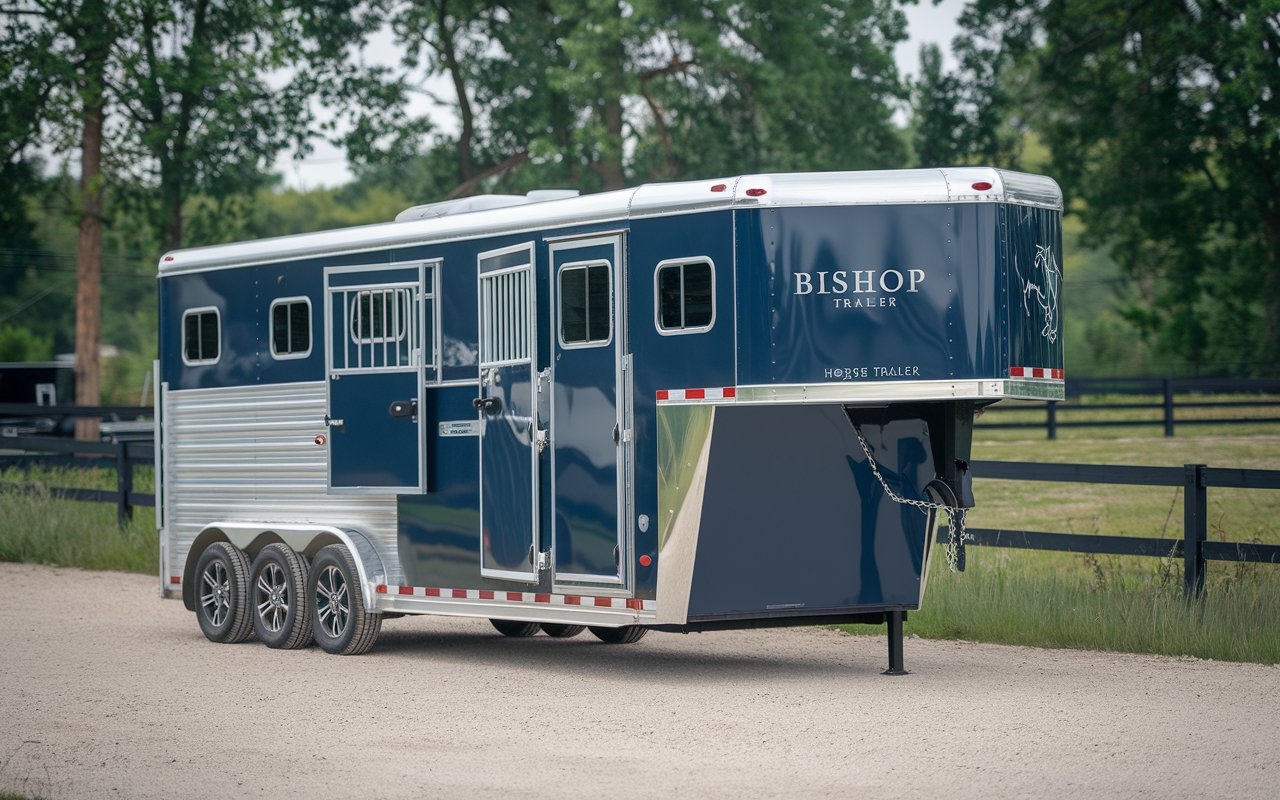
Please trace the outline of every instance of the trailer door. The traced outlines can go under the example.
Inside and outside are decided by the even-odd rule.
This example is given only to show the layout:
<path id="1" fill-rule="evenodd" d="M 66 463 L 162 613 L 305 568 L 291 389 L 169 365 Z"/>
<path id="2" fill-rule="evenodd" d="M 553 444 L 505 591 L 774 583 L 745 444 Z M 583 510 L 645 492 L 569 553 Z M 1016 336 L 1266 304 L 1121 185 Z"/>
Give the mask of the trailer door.
<path id="1" fill-rule="evenodd" d="M 353 267 L 331 268 L 325 271 L 327 407 L 329 482 L 330 491 L 408 493 L 422 491 L 424 481 L 424 445 L 419 426 L 424 361 L 431 357 L 430 332 L 424 322 L 424 271 L 433 267 L 417 264 L 403 266 Z"/>
<path id="2" fill-rule="evenodd" d="M 536 583 L 539 573 L 536 543 L 538 538 L 535 355 L 536 296 L 533 290 L 533 244 L 525 244 L 479 255 L 480 390 L 475 402 L 481 427 L 480 465 L 481 481 L 482 576 Z"/>
<path id="3" fill-rule="evenodd" d="M 624 365 L 626 350 L 623 241 L 621 234 L 555 243 L 551 247 L 553 384 L 551 432 L 552 443 L 554 576 L 556 584 L 624 584 L 628 540 L 624 532 L 627 463 L 630 435 L 626 414 Z"/>

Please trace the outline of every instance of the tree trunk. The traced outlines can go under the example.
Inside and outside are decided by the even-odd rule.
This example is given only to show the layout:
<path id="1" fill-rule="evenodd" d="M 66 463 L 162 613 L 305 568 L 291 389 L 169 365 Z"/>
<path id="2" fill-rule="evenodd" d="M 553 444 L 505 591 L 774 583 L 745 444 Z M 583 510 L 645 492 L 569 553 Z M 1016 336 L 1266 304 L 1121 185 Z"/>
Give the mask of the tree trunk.
<path id="1" fill-rule="evenodd" d="M 85 102 L 82 117 L 80 199 L 81 209 L 77 246 L 76 339 L 76 404 L 83 406 L 100 405 L 100 361 L 102 214 L 103 181 L 101 171 L 102 138 L 105 115 L 102 88 L 103 70 L 86 75 Z M 98 419 L 78 418 L 76 424 L 76 439 L 94 441 L 100 439 Z"/>

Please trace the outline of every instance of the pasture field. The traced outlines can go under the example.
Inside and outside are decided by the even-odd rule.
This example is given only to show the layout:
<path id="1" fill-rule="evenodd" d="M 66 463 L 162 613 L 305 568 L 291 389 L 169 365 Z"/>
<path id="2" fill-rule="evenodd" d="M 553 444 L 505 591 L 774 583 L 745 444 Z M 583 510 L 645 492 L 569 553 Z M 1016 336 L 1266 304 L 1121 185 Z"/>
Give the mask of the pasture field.
<path id="1" fill-rule="evenodd" d="M 1189 606 L 1183 601 L 1181 559 L 1101 556 L 972 547 L 965 573 L 950 574 L 940 549 L 935 552 L 925 604 L 907 621 L 906 632 L 917 636 L 1015 644 L 1178 655 L 1280 664 L 1280 566 L 1209 562 L 1204 599 Z M 157 554 L 153 508 L 137 508 L 133 522 L 121 531 L 112 505 L 57 500 L 44 491 L 31 494 L 4 489 L 5 484 L 34 483 L 50 486 L 113 489 L 116 482 L 112 469 L 0 471 L 0 560 L 155 574 Z M 1175 438 L 1164 438 L 1159 428 L 1062 429 L 1054 442 L 1034 430 L 977 430 L 973 459 L 1173 466 L 1196 462 L 1221 467 L 1280 469 L 1280 424 L 1180 427 Z M 974 481 L 978 506 L 968 516 L 972 527 L 1179 538 L 1182 526 L 1182 491 L 1174 488 L 982 480 Z M 1280 543 L 1280 490 L 1208 489 L 1209 537 L 1215 540 Z M 151 491 L 153 476 L 148 468 L 135 471 L 135 490 Z M 882 627 L 848 626 L 850 633 L 881 633 Z"/>

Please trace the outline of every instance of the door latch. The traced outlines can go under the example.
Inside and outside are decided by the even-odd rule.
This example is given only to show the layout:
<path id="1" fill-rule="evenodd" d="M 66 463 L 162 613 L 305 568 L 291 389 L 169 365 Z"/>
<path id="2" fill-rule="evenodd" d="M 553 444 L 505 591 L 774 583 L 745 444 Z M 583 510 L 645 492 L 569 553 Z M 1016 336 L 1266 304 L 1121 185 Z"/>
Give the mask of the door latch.
<path id="1" fill-rule="evenodd" d="M 415 398 L 410 400 L 394 401 L 390 404 L 388 412 L 392 418 L 416 418 L 418 403 Z"/>
<path id="2" fill-rule="evenodd" d="M 473 407 L 478 410 L 490 415 L 495 415 L 501 412 L 502 406 L 501 400 L 496 397 L 479 397 L 472 400 Z"/>
<path id="3" fill-rule="evenodd" d="M 545 429 L 538 429 L 535 433 L 535 441 L 538 453 L 540 454 L 544 452 L 548 444 L 549 438 L 549 432 Z"/>
<path id="4" fill-rule="evenodd" d="M 345 423 L 342 419 L 331 418 L 327 413 L 324 417 L 324 421 L 327 426 L 334 428 L 341 432 L 344 429 Z"/>

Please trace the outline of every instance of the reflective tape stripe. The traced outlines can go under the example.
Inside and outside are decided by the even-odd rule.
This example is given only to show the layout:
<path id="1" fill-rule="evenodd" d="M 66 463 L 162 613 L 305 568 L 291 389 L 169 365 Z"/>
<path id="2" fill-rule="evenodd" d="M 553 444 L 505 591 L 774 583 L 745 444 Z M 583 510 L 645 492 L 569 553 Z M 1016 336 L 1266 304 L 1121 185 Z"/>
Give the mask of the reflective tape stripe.
<path id="1" fill-rule="evenodd" d="M 557 605 L 638 610 L 656 610 L 656 601 L 619 597 L 600 597 L 526 592 L 467 589 L 453 589 L 429 587 L 392 586 L 380 584 L 375 587 L 376 594 L 416 597 L 430 597 L 452 599 L 489 600 L 512 603 Z"/>

